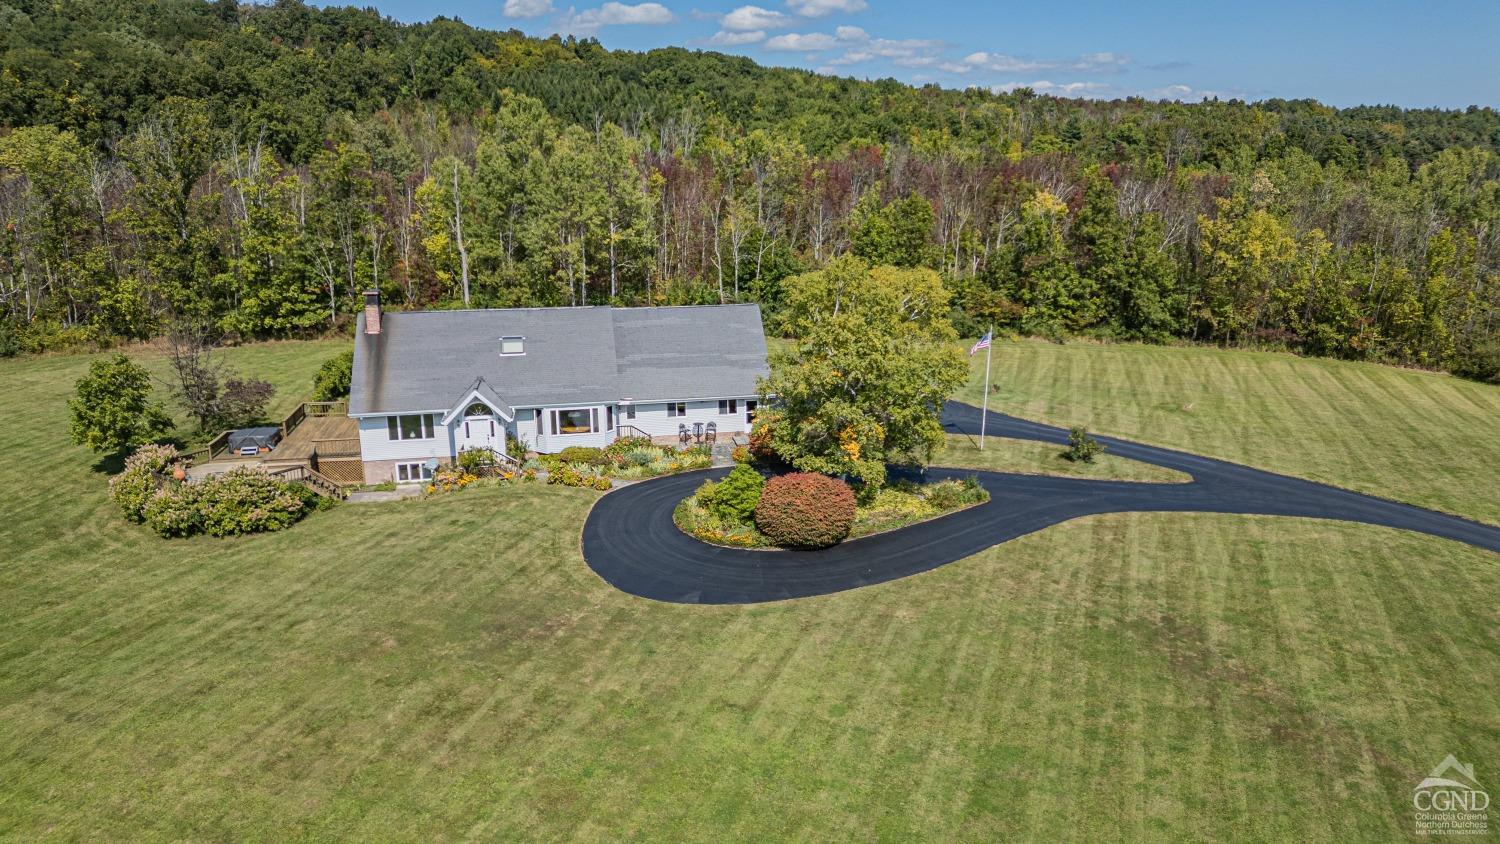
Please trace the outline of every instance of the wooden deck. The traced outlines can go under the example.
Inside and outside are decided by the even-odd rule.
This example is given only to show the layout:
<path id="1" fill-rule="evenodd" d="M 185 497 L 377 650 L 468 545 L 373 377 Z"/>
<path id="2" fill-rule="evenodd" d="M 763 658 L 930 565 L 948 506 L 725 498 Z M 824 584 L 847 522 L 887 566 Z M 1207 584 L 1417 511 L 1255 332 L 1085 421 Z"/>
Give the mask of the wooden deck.
<path id="1" fill-rule="evenodd" d="M 224 431 L 207 445 L 183 456 L 191 478 L 199 479 L 244 466 L 254 466 L 278 477 L 303 483 L 322 494 L 343 497 L 344 487 L 355 486 L 364 481 L 357 421 L 346 416 L 347 404 L 342 401 L 308 402 L 299 405 L 282 423 L 283 438 L 271 452 L 243 458 L 228 452 L 229 431 Z"/>
<path id="2" fill-rule="evenodd" d="M 359 453 L 358 422 L 346 416 L 327 415 L 323 416 L 308 416 L 299 423 L 265 459 L 269 461 L 307 461 L 312 457 L 315 449 L 323 456 Z"/>

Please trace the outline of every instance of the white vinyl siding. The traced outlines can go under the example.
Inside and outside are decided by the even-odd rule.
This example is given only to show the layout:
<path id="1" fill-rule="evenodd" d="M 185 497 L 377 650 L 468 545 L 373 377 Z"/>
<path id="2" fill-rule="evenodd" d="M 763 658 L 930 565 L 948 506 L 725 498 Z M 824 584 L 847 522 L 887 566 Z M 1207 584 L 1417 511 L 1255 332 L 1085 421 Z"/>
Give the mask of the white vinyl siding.
<path id="1" fill-rule="evenodd" d="M 741 397 L 736 400 L 739 413 L 728 415 L 719 414 L 719 400 L 660 403 L 643 402 L 635 404 L 636 416 L 626 421 L 652 437 L 676 436 L 679 424 L 685 424 L 691 431 L 695 422 L 715 422 L 719 434 L 742 433 L 748 430 L 744 412 L 746 397 Z M 674 405 L 683 405 L 683 415 L 675 415 Z"/>
<path id="2" fill-rule="evenodd" d="M 436 436 L 435 428 L 436 414 L 428 413 L 426 414 L 417 414 L 395 415 L 386 417 L 388 440 L 408 440 L 431 439 Z"/>
<path id="3" fill-rule="evenodd" d="M 366 461 L 407 460 L 416 461 L 434 457 L 444 460 L 451 459 L 454 453 L 453 427 L 435 424 L 432 438 L 390 440 L 390 417 L 378 416 L 358 419 L 362 458 Z"/>

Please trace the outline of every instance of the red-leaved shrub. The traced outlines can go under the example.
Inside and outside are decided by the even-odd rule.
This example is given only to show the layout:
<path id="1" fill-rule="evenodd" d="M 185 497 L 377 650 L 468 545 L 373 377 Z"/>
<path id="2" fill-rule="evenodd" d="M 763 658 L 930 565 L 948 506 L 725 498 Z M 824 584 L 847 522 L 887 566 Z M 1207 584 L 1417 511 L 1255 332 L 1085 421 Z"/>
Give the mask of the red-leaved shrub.
<path id="1" fill-rule="evenodd" d="M 767 481 L 754 513 L 755 526 L 775 544 L 790 548 L 819 548 L 834 545 L 848 536 L 855 518 L 856 504 L 855 495 L 848 485 L 839 480 L 815 473 L 793 473 L 775 477 Z"/>
<path id="2" fill-rule="evenodd" d="M 764 420 L 753 426 L 748 439 L 748 452 L 751 457 L 763 462 L 772 462 L 780 460 L 771 443 L 771 426 Z"/>

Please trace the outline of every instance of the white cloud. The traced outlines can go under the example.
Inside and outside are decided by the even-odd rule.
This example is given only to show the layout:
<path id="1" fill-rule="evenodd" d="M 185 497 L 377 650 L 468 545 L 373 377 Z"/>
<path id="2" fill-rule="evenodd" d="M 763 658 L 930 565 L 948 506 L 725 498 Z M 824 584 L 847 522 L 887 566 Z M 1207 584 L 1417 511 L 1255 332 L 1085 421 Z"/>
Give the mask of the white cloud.
<path id="1" fill-rule="evenodd" d="M 737 46 L 757 43 L 766 39 L 766 32 L 762 30 L 757 30 L 746 32 L 731 32 L 721 30 L 708 40 L 709 44 L 720 46 Z"/>
<path id="2" fill-rule="evenodd" d="M 612 1 L 594 9 L 588 9 L 575 13 L 571 8 L 560 24 L 566 31 L 574 33 L 589 33 L 606 26 L 625 25 L 660 25 L 672 22 L 674 17 L 670 10 L 656 2 L 645 2 L 634 6 Z"/>
<path id="3" fill-rule="evenodd" d="M 791 17 L 780 12 L 748 5 L 739 7 L 723 16 L 720 22 L 721 29 L 728 32 L 747 32 L 785 27 L 790 25 L 793 21 Z"/>
<path id="4" fill-rule="evenodd" d="M 1007 93 L 1023 87 L 1031 89 L 1037 93 L 1066 97 L 1102 99 L 1113 99 L 1137 96 L 1150 100 L 1180 100 L 1186 102 L 1194 102 L 1209 98 L 1229 98 L 1236 95 L 1220 91 L 1197 89 L 1184 84 L 1175 84 L 1147 90 L 1120 87 L 1114 84 L 1098 81 L 1053 82 L 1043 79 L 1029 82 L 1013 81 L 989 87 L 994 93 Z"/>
<path id="5" fill-rule="evenodd" d="M 952 73 L 990 72 L 1009 73 L 1023 73 L 1043 71 L 1102 72 L 1117 72 L 1125 70 L 1131 62 L 1130 57 L 1114 53 L 1106 52 L 1085 54 L 1074 59 L 1056 59 L 1048 60 L 1028 59 L 1002 54 L 980 51 L 968 55 L 957 62 L 944 63 L 943 69 Z"/>
<path id="6" fill-rule="evenodd" d="M 1096 69 L 1100 70 L 1113 69 L 1123 69 L 1131 63 L 1131 57 L 1110 52 L 1096 52 L 1082 55 L 1075 63 L 1075 69 Z"/>
<path id="7" fill-rule="evenodd" d="M 773 37 L 765 42 L 764 49 L 772 51 L 799 52 L 813 53 L 829 50 L 839 46 L 839 42 L 834 36 L 824 33 L 788 33 Z"/>
<path id="8" fill-rule="evenodd" d="M 1173 84 L 1143 92 L 1141 96 L 1154 100 L 1179 100 L 1185 102 L 1195 102 L 1207 99 L 1229 99 L 1239 96 L 1234 93 L 1215 90 L 1196 89 L 1184 84 Z"/>
<path id="9" fill-rule="evenodd" d="M 506 0 L 503 9 L 503 13 L 506 17 L 521 18 L 533 18 L 553 12 L 552 0 Z"/>
<path id="10" fill-rule="evenodd" d="M 1106 83 L 1090 81 L 1055 83 L 1044 79 L 1030 82 L 1014 81 L 991 86 L 991 90 L 996 93 L 1005 93 L 1021 88 L 1029 88 L 1038 93 L 1065 97 L 1118 96 L 1118 91 L 1112 86 Z"/>
<path id="11" fill-rule="evenodd" d="M 863 11 L 868 8 L 866 0 L 786 0 L 786 4 L 794 13 L 805 17 L 816 18 L 838 13 L 854 13 Z"/>
<path id="12" fill-rule="evenodd" d="M 834 38 L 846 49 L 844 53 L 829 62 L 830 66 L 840 67 L 885 58 L 900 67 L 927 67 L 936 64 L 947 45 L 940 40 L 928 39 L 888 39 L 871 37 L 864 29 L 854 26 L 841 26 L 836 28 Z"/>

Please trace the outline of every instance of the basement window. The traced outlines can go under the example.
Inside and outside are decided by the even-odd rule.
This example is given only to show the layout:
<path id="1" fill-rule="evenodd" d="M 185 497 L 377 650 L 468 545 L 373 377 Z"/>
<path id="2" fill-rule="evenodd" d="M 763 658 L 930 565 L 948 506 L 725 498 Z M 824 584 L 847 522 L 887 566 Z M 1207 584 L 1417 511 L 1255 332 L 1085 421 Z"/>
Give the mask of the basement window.
<path id="1" fill-rule="evenodd" d="M 524 337 L 516 336 L 500 337 L 500 352 L 501 356 L 524 355 Z"/>

